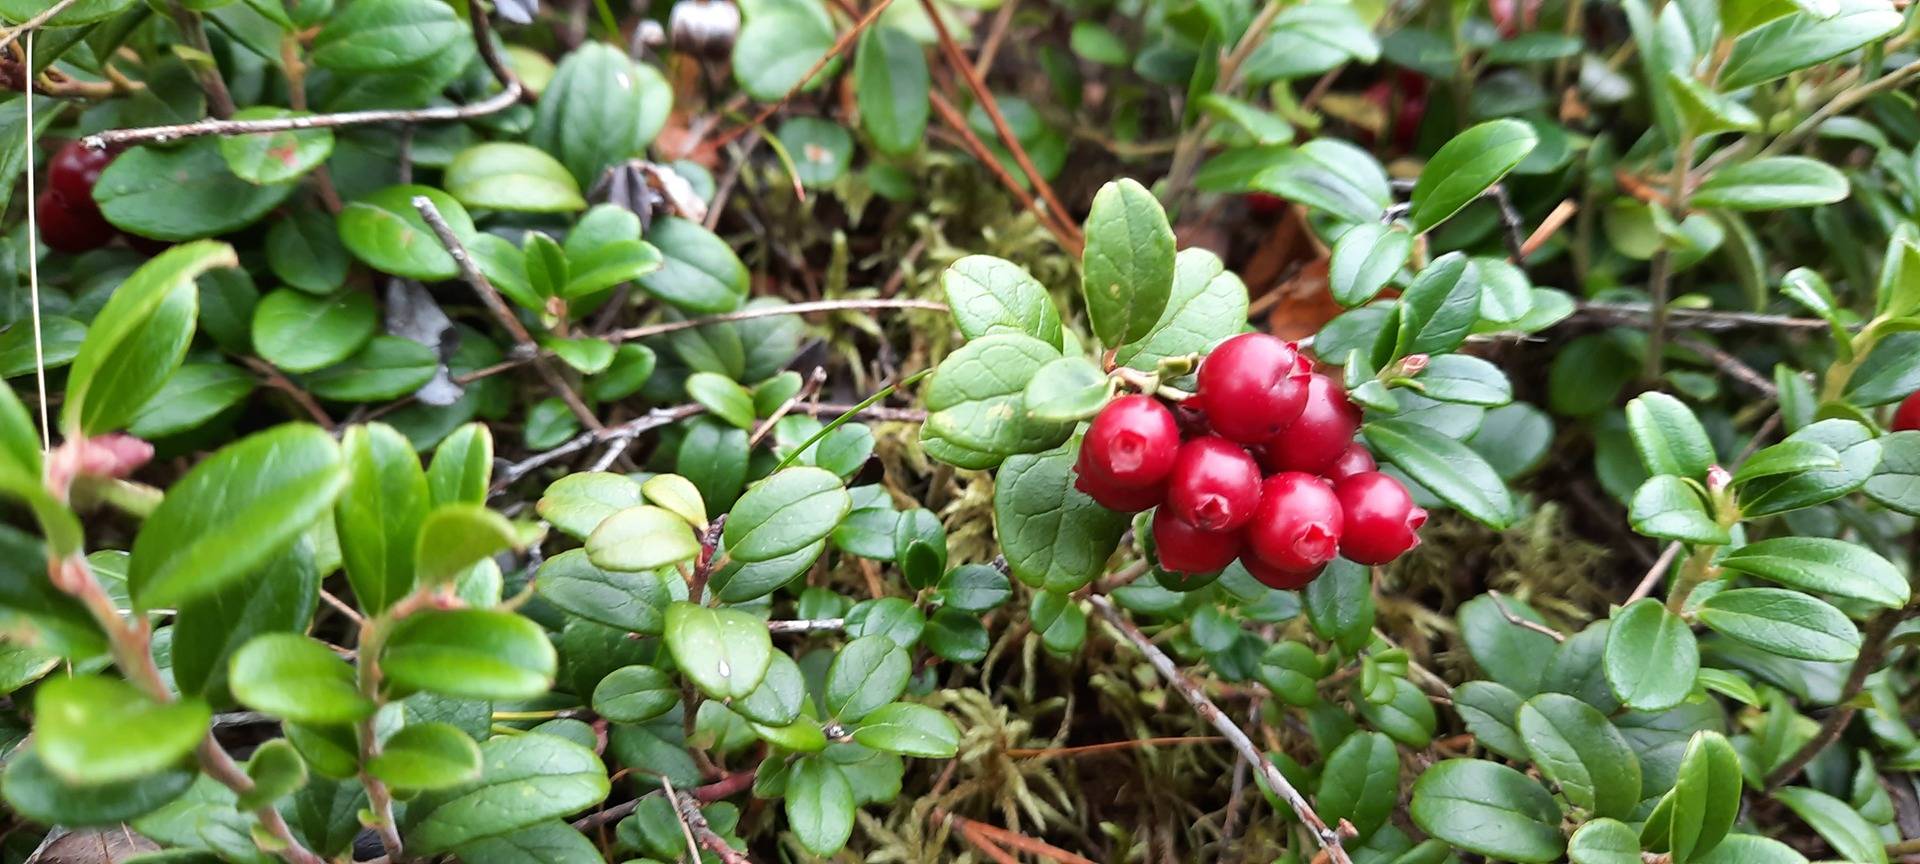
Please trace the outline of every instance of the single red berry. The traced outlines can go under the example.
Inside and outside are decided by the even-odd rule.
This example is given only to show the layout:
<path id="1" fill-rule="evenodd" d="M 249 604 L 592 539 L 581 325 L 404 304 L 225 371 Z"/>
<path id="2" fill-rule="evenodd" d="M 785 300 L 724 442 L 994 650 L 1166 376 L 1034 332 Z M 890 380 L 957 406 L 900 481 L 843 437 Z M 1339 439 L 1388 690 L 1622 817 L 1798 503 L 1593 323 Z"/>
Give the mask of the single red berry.
<path id="1" fill-rule="evenodd" d="M 1386 564 L 1419 544 L 1417 531 L 1427 520 L 1427 512 L 1415 504 L 1405 487 L 1395 478 L 1379 472 L 1365 472 L 1345 478 L 1335 484 L 1334 491 L 1343 512 L 1343 528 L 1339 543 L 1340 554 L 1357 563 L 1371 565 Z"/>
<path id="2" fill-rule="evenodd" d="M 1230 338 L 1213 349 L 1203 361 L 1198 372 L 1196 399 L 1217 435 L 1245 444 L 1257 444 L 1273 437 L 1299 417 L 1307 397 L 1307 380 L 1311 368 L 1293 344 L 1263 333 L 1248 333 Z"/>
<path id="3" fill-rule="evenodd" d="M 1253 520 L 1246 529 L 1249 548 L 1262 562 L 1274 568 L 1297 572 L 1310 571 L 1334 558 L 1342 534 L 1343 515 L 1340 503 L 1330 486 L 1319 477 L 1302 472 L 1289 471 L 1275 474 L 1263 483 L 1261 501 Z"/>
<path id="4" fill-rule="evenodd" d="M 1138 489 L 1162 484 L 1171 472 L 1180 441 L 1178 426 L 1171 412 L 1150 396 L 1132 395 L 1113 400 L 1095 417 L 1083 439 L 1079 461 L 1081 473 L 1093 475 L 1103 487 Z"/>
<path id="5" fill-rule="evenodd" d="M 1894 414 L 1891 426 L 1892 431 L 1907 431 L 1920 430 L 1920 390 L 1903 399 Z"/>
<path id="6" fill-rule="evenodd" d="M 1085 469 L 1085 449 L 1076 467 L 1075 488 L 1087 495 L 1103 507 L 1118 512 L 1140 512 L 1157 506 L 1163 502 L 1166 488 L 1164 483 L 1142 488 L 1132 488 L 1116 486 Z"/>
<path id="7" fill-rule="evenodd" d="M 1258 216 L 1271 216 L 1277 214 L 1287 206 L 1286 200 L 1270 193 L 1260 192 L 1252 192 L 1245 195 L 1244 199 L 1250 212 Z"/>
<path id="8" fill-rule="evenodd" d="M 95 150 L 85 147 L 78 141 L 71 141 L 59 149 L 49 164 L 48 175 L 49 190 L 63 203 L 72 208 L 98 209 L 91 193 L 102 172 L 117 154 L 107 150 Z"/>
<path id="9" fill-rule="evenodd" d="M 50 248 L 63 253 L 80 253 L 101 247 L 113 239 L 116 230 L 96 210 L 71 207 L 58 201 L 49 189 L 37 196 L 35 206 L 37 227 L 40 239 Z"/>
<path id="10" fill-rule="evenodd" d="M 1152 527 L 1155 550 L 1161 569 L 1188 574 L 1210 573 L 1224 568 L 1240 553 L 1243 540 L 1239 531 L 1208 531 L 1186 522 L 1164 506 L 1155 511 Z"/>
<path id="11" fill-rule="evenodd" d="M 1218 436 L 1205 436 L 1188 441 L 1179 448 L 1168 485 L 1167 506 L 1179 519 L 1205 531 L 1230 531 L 1240 528 L 1252 518 L 1260 500 L 1261 473 L 1257 464 L 1243 447 Z"/>
<path id="12" fill-rule="evenodd" d="M 1353 443 L 1353 437 L 1361 422 L 1361 412 L 1346 396 L 1339 384 L 1326 376 L 1315 373 L 1310 376 L 1303 408 L 1297 420 L 1283 432 L 1268 442 L 1263 450 L 1265 468 L 1271 472 L 1300 471 L 1315 474 L 1325 474 Z"/>
<path id="13" fill-rule="evenodd" d="M 1335 481 L 1358 474 L 1375 471 L 1378 465 L 1365 445 L 1355 442 L 1349 445 L 1324 473 L 1329 480 Z"/>
<path id="14" fill-rule="evenodd" d="M 1247 554 L 1240 557 L 1241 563 L 1256 580 L 1269 587 L 1278 590 L 1300 590 L 1312 582 L 1324 569 L 1324 564 L 1300 571 L 1289 570 L 1268 564 L 1252 554 Z"/>

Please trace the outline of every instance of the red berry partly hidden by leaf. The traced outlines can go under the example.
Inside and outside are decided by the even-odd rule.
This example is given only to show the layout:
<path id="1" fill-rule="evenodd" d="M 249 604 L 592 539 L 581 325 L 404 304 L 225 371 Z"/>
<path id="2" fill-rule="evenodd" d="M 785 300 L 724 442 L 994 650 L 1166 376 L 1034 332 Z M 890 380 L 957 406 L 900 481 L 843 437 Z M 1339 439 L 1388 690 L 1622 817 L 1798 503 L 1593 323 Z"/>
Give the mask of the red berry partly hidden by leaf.
<path id="1" fill-rule="evenodd" d="M 89 149 L 76 140 L 64 145 L 51 160 L 48 170 L 48 187 L 58 199 L 71 208 L 98 209 L 91 193 L 105 167 L 114 159 L 116 154 L 110 151 Z"/>
<path id="2" fill-rule="evenodd" d="M 1140 512 L 1159 505 L 1165 498 L 1165 483 L 1139 488 L 1120 487 L 1100 478 L 1099 474 L 1086 470 L 1086 451 L 1084 447 L 1075 469 L 1075 488 L 1087 495 L 1103 507 L 1118 512 Z"/>
<path id="3" fill-rule="evenodd" d="M 1891 431 L 1909 431 L 1920 430 L 1920 392 L 1915 392 L 1904 399 L 1895 411 L 1891 425 Z"/>
<path id="4" fill-rule="evenodd" d="M 49 189 L 38 195 L 35 204 L 37 227 L 40 238 L 49 248 L 65 253 L 79 253 L 102 247 L 114 237 L 115 230 L 96 209 L 71 207 L 59 201 Z"/>
<path id="5" fill-rule="evenodd" d="M 1171 412 L 1157 400 L 1145 395 L 1132 395 L 1113 400 L 1095 417 L 1083 439 L 1080 460 L 1080 472 L 1091 475 L 1103 487 L 1138 489 L 1162 484 L 1171 472 L 1180 442 L 1178 426 Z"/>
<path id="6" fill-rule="evenodd" d="M 1168 571 L 1189 574 L 1211 573 L 1227 566 L 1241 552 L 1242 538 L 1238 531 L 1213 532 L 1199 528 L 1183 520 L 1164 506 L 1155 511 L 1152 526 L 1155 551 L 1161 568 Z"/>
<path id="7" fill-rule="evenodd" d="M 1213 349 L 1199 367 L 1195 400 L 1218 435 L 1245 444 L 1256 444 L 1272 438 L 1299 417 L 1306 400 L 1310 364 L 1300 356 L 1294 345 L 1267 334 L 1249 333 L 1232 337 Z"/>
<path id="8" fill-rule="evenodd" d="M 1378 465 L 1365 445 L 1355 442 L 1347 447 L 1325 472 L 1327 478 L 1334 481 L 1361 473 L 1375 471 Z"/>
<path id="9" fill-rule="evenodd" d="M 1263 451 L 1265 467 L 1272 472 L 1298 471 L 1316 474 L 1325 474 L 1353 443 L 1353 437 L 1361 422 L 1361 412 L 1347 397 L 1338 383 L 1326 376 L 1315 373 L 1310 376 L 1303 408 L 1297 420 L 1283 432 L 1266 443 Z"/>
<path id="10" fill-rule="evenodd" d="M 1272 194 L 1263 192 L 1250 192 L 1244 198 L 1250 212 L 1260 216 L 1271 216 L 1285 208 L 1287 204 L 1286 200 Z"/>
<path id="11" fill-rule="evenodd" d="M 1325 568 L 1324 564 L 1298 571 L 1276 567 L 1266 563 L 1250 553 L 1241 556 L 1239 560 L 1256 580 L 1269 587 L 1278 590 L 1299 590 L 1311 583 Z"/>
<path id="12" fill-rule="evenodd" d="M 1188 441 L 1180 447 L 1169 482 L 1167 504 L 1177 517 L 1200 529 L 1208 531 L 1228 531 L 1240 528 L 1252 518 L 1260 500 L 1261 473 L 1257 464 L 1243 447 L 1218 436 L 1205 436 Z"/>
<path id="13" fill-rule="evenodd" d="M 1290 471 L 1274 474 L 1263 483 L 1261 501 L 1254 518 L 1247 528 L 1247 542 L 1253 554 L 1269 567 L 1296 572 L 1311 571 L 1335 557 L 1343 529 L 1343 514 L 1339 501 L 1328 484 L 1316 475 Z"/>
<path id="14" fill-rule="evenodd" d="M 1427 519 L 1427 512 L 1415 504 L 1405 487 L 1391 476 L 1377 472 L 1366 472 L 1342 479 L 1335 484 L 1334 491 L 1343 512 L 1343 528 L 1339 543 L 1340 554 L 1355 563 L 1375 565 L 1388 563 L 1419 544 L 1417 532 Z"/>

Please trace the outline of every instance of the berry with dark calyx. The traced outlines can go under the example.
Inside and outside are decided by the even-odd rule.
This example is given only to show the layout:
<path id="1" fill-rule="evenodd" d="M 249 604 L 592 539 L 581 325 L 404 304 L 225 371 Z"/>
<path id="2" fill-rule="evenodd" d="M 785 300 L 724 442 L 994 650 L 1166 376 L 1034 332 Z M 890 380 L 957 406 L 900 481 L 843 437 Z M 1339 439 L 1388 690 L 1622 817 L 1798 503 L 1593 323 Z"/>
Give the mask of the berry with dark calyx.
<path id="1" fill-rule="evenodd" d="M 1911 431 L 1920 430 L 1920 390 L 1903 399 L 1895 412 L 1890 427 L 1891 431 Z"/>
<path id="2" fill-rule="evenodd" d="M 1238 531 L 1215 532 L 1201 529 L 1183 520 L 1164 506 L 1155 511 L 1152 524 L 1154 546 L 1160 567 L 1164 570 L 1186 574 L 1203 574 L 1221 570 L 1240 554 L 1243 540 Z"/>
<path id="3" fill-rule="evenodd" d="M 1092 422 L 1082 442 L 1079 461 L 1080 473 L 1092 476 L 1101 488 L 1138 489 L 1162 484 L 1171 472 L 1180 441 L 1178 426 L 1171 412 L 1157 400 L 1145 395 L 1130 395 L 1115 400 L 1102 409 Z"/>
<path id="4" fill-rule="evenodd" d="M 1220 532 L 1238 529 L 1251 520 L 1260 500 L 1261 473 L 1257 464 L 1243 447 L 1218 436 L 1205 436 L 1188 441 L 1179 448 L 1168 485 L 1167 507 L 1181 520 L 1203 531 Z"/>
<path id="5" fill-rule="evenodd" d="M 1325 568 L 1324 564 L 1298 571 L 1281 568 L 1268 564 L 1251 553 L 1240 556 L 1241 563 L 1255 579 L 1268 587 L 1278 590 L 1299 590 L 1304 588 L 1314 580 Z"/>
<path id="6" fill-rule="evenodd" d="M 1165 500 L 1165 482 L 1147 487 L 1131 488 L 1114 485 L 1085 468 L 1086 452 L 1083 448 L 1075 470 L 1075 488 L 1087 495 L 1104 508 L 1118 512 L 1140 512 L 1157 506 Z"/>
<path id="7" fill-rule="evenodd" d="M 115 236 L 115 229 L 94 209 L 73 207 L 59 201 L 50 189 L 40 193 L 35 202 L 35 213 L 40 240 L 50 248 L 60 252 L 72 254 L 89 251 L 105 245 Z"/>
<path id="8" fill-rule="evenodd" d="M 109 150 L 96 150 L 86 147 L 78 141 L 71 141 L 60 148 L 50 162 L 48 170 L 48 187 L 58 201 L 74 209 L 98 209 L 91 193 L 101 174 L 117 154 Z"/>
<path id="9" fill-rule="evenodd" d="M 1327 473 L 1353 443 L 1353 438 L 1361 422 L 1361 412 L 1347 397 L 1339 384 L 1326 376 L 1315 373 L 1310 376 L 1303 408 L 1297 420 L 1282 433 L 1266 443 L 1263 450 L 1265 468 L 1273 472 L 1296 471 L 1317 474 Z"/>
<path id="10" fill-rule="evenodd" d="M 1293 344 L 1262 333 L 1246 333 L 1228 339 L 1209 352 L 1198 370 L 1195 402 L 1205 413 L 1215 433 L 1242 444 L 1255 444 L 1271 439 L 1299 417 L 1307 397 L 1307 379 L 1311 368 Z"/>
<path id="11" fill-rule="evenodd" d="M 1347 447 L 1325 472 L 1325 476 L 1330 480 L 1335 481 L 1358 474 L 1375 471 L 1378 465 L 1365 445 L 1355 442 Z"/>
<path id="12" fill-rule="evenodd" d="M 1391 476 L 1377 472 L 1365 472 L 1339 480 L 1333 488 L 1341 507 L 1344 521 L 1339 544 L 1339 553 L 1353 562 L 1369 565 L 1386 564 L 1419 544 L 1417 532 L 1427 519 L 1427 512 L 1415 504 L 1404 485 Z"/>
<path id="13" fill-rule="evenodd" d="M 1249 550 L 1269 567 L 1294 572 L 1305 572 L 1320 567 L 1335 557 L 1343 530 L 1343 515 L 1341 506 L 1331 487 L 1319 477 L 1302 472 L 1289 471 L 1275 474 L 1263 482 L 1261 502 L 1253 520 L 1246 529 Z"/>

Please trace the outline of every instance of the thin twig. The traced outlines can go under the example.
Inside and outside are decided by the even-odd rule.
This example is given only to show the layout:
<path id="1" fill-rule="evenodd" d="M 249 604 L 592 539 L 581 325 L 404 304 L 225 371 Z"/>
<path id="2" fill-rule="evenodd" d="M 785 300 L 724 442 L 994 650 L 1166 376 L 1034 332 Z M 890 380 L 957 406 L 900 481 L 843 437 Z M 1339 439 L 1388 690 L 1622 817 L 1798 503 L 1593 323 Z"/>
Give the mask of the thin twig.
<path id="1" fill-rule="evenodd" d="M 1044 759 L 1090 755 L 1149 747 L 1220 743 L 1227 739 L 1219 736 L 1172 736 L 1124 740 L 1069 747 L 1047 748 L 1009 748 L 1002 751 L 1005 756 L 1016 759 Z"/>
<path id="2" fill-rule="evenodd" d="M 1778 398 L 1777 388 L 1773 381 L 1730 353 L 1699 339 L 1679 337 L 1672 340 L 1675 346 L 1701 355 L 1724 373 L 1746 385 L 1768 399 Z"/>
<path id="3" fill-rule="evenodd" d="M 669 408 L 656 408 L 639 417 L 621 424 L 582 433 L 556 447 L 511 464 L 496 473 L 496 481 L 489 495 L 496 495 L 521 478 L 539 468 L 600 442 L 632 438 L 651 430 L 702 412 L 704 408 L 695 402 Z"/>
<path id="4" fill-rule="evenodd" d="M 22 35 L 41 26 L 79 0 L 58 0 L 54 4 L 18 25 L 7 29 L 4 36 L 0 36 L 0 50 L 5 49 Z"/>
<path id="5" fill-rule="evenodd" d="M 1567 637 L 1555 629 L 1519 616 L 1511 611 L 1506 605 L 1504 596 L 1498 590 L 1491 590 L 1487 593 L 1500 613 L 1510 624 L 1547 636 L 1557 642 L 1564 642 Z"/>
<path id="6" fill-rule="evenodd" d="M 211 119 L 182 124 L 115 130 L 94 134 L 81 139 L 85 147 L 97 150 L 149 142 L 167 142 L 202 136 L 233 136 L 262 133 L 356 126 L 383 123 L 433 123 L 472 119 L 502 111 L 518 102 L 523 91 L 517 85 L 482 101 L 460 106 L 445 106 L 417 109 L 385 109 L 240 121 Z"/>
<path id="7" fill-rule="evenodd" d="M 850 29 L 841 34 L 823 55 L 805 71 L 797 83 L 777 100 L 767 105 L 750 120 L 735 126 L 718 135 L 710 145 L 714 148 L 722 147 L 749 131 L 760 127 L 787 104 L 836 58 L 845 52 L 860 36 L 890 5 L 893 0 L 881 0 L 875 6 L 857 20 Z"/>
<path id="8" fill-rule="evenodd" d="M 1672 541 L 1665 549 L 1649 569 L 1622 605 L 1630 605 L 1639 600 L 1648 597 L 1671 566 L 1684 545 L 1679 541 Z"/>
<path id="9" fill-rule="evenodd" d="M 779 421 L 794 409 L 796 405 L 811 398 L 817 393 L 827 376 L 825 367 L 817 367 L 803 383 L 801 389 L 787 399 L 755 428 L 748 440 L 748 449 L 751 450 L 771 432 Z"/>
<path id="10" fill-rule="evenodd" d="M 946 304 L 935 301 L 912 299 L 886 299 L 874 298 L 813 301 L 744 309 L 733 312 L 634 327 L 608 334 L 607 338 L 617 342 L 646 338 L 714 324 L 734 322 L 761 318 L 829 311 L 864 311 L 882 309 L 911 309 L 944 312 L 949 310 Z"/>
<path id="11" fill-rule="evenodd" d="M 950 824 L 965 837 L 971 833 L 996 845 L 1000 845 L 1063 864 L 1096 864 L 1083 856 L 1013 831 L 936 808 L 930 815 L 934 820 Z M 974 838 L 968 837 L 970 842 L 980 845 Z"/>
<path id="12" fill-rule="evenodd" d="M 1803 329 L 1826 330 L 1832 325 L 1821 319 L 1730 311 L 1679 309 L 1672 309 L 1668 311 L 1669 326 L 1709 330 L 1723 330 L 1744 327 L 1770 327 L 1788 329 Z M 1578 301 L 1575 316 L 1608 318 L 1642 324 L 1651 319 L 1653 312 L 1649 303 L 1615 303 L 1591 301 Z"/>
<path id="13" fill-rule="evenodd" d="M 313 421 L 330 430 L 335 428 L 334 421 L 321 405 L 314 399 L 312 395 L 289 379 L 276 368 L 266 361 L 252 357 L 241 357 L 241 362 L 261 376 L 268 386 L 286 393 Z"/>
<path id="14" fill-rule="evenodd" d="M 1150 640 L 1104 596 L 1093 596 L 1087 599 L 1096 611 L 1140 652 L 1170 685 L 1184 697 L 1201 717 L 1221 732 L 1244 759 L 1259 770 L 1268 787 L 1289 804 L 1335 864 L 1353 864 L 1342 845 L 1340 834 L 1326 824 L 1303 794 L 1294 787 L 1272 762 L 1263 756 L 1244 732 L 1214 704 L 1196 684 L 1179 671 L 1172 660 Z"/>
<path id="15" fill-rule="evenodd" d="M 664 793 L 668 799 L 674 806 L 676 817 L 687 845 L 691 861 L 698 861 L 701 857 L 700 846 L 695 837 L 690 823 L 684 816 L 680 815 L 679 806 L 680 800 L 674 789 L 670 779 L 663 773 L 660 778 Z"/>
<path id="16" fill-rule="evenodd" d="M 699 860 L 702 847 L 712 852 L 725 864 L 751 864 L 750 859 L 744 854 L 734 849 L 714 831 L 699 809 L 695 799 L 677 794 L 665 774 L 659 776 L 666 797 L 673 805 L 687 837 L 695 861 Z"/>
<path id="17" fill-rule="evenodd" d="M 1860 651 L 1840 692 L 1833 711 L 1825 718 L 1818 731 L 1785 761 L 1765 776 L 1764 790 L 1770 793 L 1791 779 L 1823 751 L 1837 741 L 1858 711 L 1854 701 L 1863 688 L 1868 677 L 1879 668 L 1890 638 L 1898 625 L 1920 609 L 1912 605 L 1898 609 L 1886 610 L 1878 614 L 1868 625 Z"/>
<path id="18" fill-rule="evenodd" d="M 200 56 L 189 59 L 187 64 L 199 81 L 207 99 L 207 109 L 212 116 L 219 119 L 230 118 L 236 109 L 235 103 L 217 64 L 200 15 L 184 6 L 179 0 L 166 0 L 165 7 L 187 43 Z"/>
<path id="19" fill-rule="evenodd" d="M 488 278 L 480 270 L 430 198 L 422 195 L 412 197 L 412 203 L 446 250 L 454 259 L 464 279 L 472 288 L 495 318 L 509 333 L 523 352 L 534 355 L 533 367 L 589 431 L 600 431 L 605 427 L 571 385 L 538 354 L 539 348 L 528 331 L 506 304 Z"/>
<path id="20" fill-rule="evenodd" d="M 930 102 L 936 114 L 960 139 L 965 147 L 976 160 L 988 169 L 1025 209 L 1032 213 L 1065 249 L 1073 249 L 1075 235 L 1065 223 L 1045 208 L 1006 170 L 997 157 L 973 131 L 963 115 L 945 96 L 936 90 L 930 92 Z"/>
<path id="21" fill-rule="evenodd" d="M 837 630 L 845 628 L 845 618 L 830 618 L 779 620 L 770 620 L 765 623 L 770 633 L 804 633 L 828 630 Z"/>
<path id="22" fill-rule="evenodd" d="M 1771 156 L 1795 146 L 1812 134 L 1828 119 L 1861 103 L 1879 93 L 1897 87 L 1920 74 L 1920 61 L 1914 61 L 1863 85 L 1846 90 L 1829 100 L 1807 118 L 1763 148 L 1757 156 Z"/>
<path id="23" fill-rule="evenodd" d="M 1207 136 L 1213 122 L 1212 114 L 1201 113 L 1191 128 L 1179 138 L 1163 191 L 1169 208 L 1176 211 L 1189 190 L 1190 184 L 1197 169 Z M 1244 63 L 1267 37 L 1274 21 L 1290 4 L 1282 0 L 1269 0 L 1243 33 L 1231 52 L 1221 61 L 1213 92 L 1228 95 L 1238 88 Z"/>

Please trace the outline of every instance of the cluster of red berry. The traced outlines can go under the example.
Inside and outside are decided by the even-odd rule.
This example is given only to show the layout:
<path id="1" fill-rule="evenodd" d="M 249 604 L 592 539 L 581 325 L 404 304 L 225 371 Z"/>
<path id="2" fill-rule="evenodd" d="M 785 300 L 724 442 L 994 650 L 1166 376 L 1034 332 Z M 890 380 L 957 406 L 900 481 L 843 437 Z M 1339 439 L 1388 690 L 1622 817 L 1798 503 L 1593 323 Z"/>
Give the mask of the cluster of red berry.
<path id="1" fill-rule="evenodd" d="M 1084 438 L 1076 469 L 1076 487 L 1110 510 L 1136 512 L 1156 506 L 1151 532 L 1161 568 L 1178 573 L 1210 573 L 1238 558 L 1259 581 L 1278 589 L 1298 589 L 1313 580 L 1337 552 L 1360 564 L 1385 564 L 1416 545 L 1426 515 L 1399 481 L 1378 471 L 1370 453 L 1353 439 L 1362 418 L 1337 381 L 1316 372 L 1292 344 L 1269 335 L 1253 333 L 1233 337 L 1215 348 L 1199 366 L 1195 396 L 1172 409 L 1149 395 L 1131 395 L 1114 400 L 1096 416 Z"/>
<path id="2" fill-rule="evenodd" d="M 54 250 L 69 253 L 79 253 L 104 246 L 116 236 L 117 230 L 106 221 L 92 195 L 93 188 L 105 168 L 117 154 L 106 150 L 93 150 L 74 140 L 63 146 L 49 164 L 46 188 L 39 194 L 35 203 L 37 226 L 41 240 Z"/>

